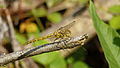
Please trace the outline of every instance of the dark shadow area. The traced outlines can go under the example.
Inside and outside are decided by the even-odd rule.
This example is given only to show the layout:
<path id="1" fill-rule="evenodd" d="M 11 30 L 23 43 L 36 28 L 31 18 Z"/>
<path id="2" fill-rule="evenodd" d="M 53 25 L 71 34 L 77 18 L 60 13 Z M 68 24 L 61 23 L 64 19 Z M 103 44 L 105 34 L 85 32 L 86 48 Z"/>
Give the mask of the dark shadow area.
<path id="1" fill-rule="evenodd" d="M 87 52 L 86 58 L 85 61 L 90 67 L 95 68 L 109 68 L 108 65 L 108 64 L 105 58 L 104 53 L 101 47 L 98 37 L 97 36 L 95 37 L 90 41 L 88 42 L 86 46 Z"/>
<path id="2" fill-rule="evenodd" d="M 120 29 L 117 30 L 117 31 L 120 36 Z"/>
<path id="3" fill-rule="evenodd" d="M 86 51 L 84 47 L 79 48 L 76 52 L 75 52 L 71 55 L 74 59 L 74 61 L 81 61 L 79 60 L 83 61 L 85 58 L 87 52 Z"/>
<path id="4" fill-rule="evenodd" d="M 113 40 L 113 44 L 114 44 L 120 47 L 120 38 L 119 37 L 115 37 Z"/>

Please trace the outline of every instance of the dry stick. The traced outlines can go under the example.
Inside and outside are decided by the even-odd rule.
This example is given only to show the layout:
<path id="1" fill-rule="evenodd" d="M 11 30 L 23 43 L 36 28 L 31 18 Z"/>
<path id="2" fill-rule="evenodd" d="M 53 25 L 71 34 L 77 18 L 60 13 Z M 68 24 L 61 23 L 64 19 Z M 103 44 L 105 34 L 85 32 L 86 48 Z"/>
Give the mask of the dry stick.
<path id="1" fill-rule="evenodd" d="M 5 12 L 7 17 L 9 29 L 10 33 L 9 31 L 10 35 L 11 43 L 12 43 L 13 51 L 21 50 L 21 47 L 19 46 L 17 41 L 15 37 L 15 34 L 13 25 L 10 14 L 8 9 L 5 9 Z M 19 62 L 15 62 L 15 64 L 16 68 L 19 68 Z M 30 59 L 29 57 L 28 59 Z"/>
<path id="2" fill-rule="evenodd" d="M 16 41 L 15 34 L 13 24 L 9 10 L 6 8 L 5 11 L 7 19 L 9 30 L 9 34 L 12 46 L 13 51 L 16 51 L 21 49 L 19 45 L 18 44 L 17 39 Z M 19 66 L 19 62 L 17 62 L 19 61 L 15 62 L 15 67 L 17 68 L 21 68 Z"/>
<path id="3" fill-rule="evenodd" d="M 0 56 L 0 65 L 4 65 L 9 63 L 12 62 L 22 59 L 28 57 L 35 55 L 36 55 L 49 52 L 55 51 L 63 49 L 75 48 L 73 47 L 84 45 L 85 41 L 86 41 L 88 37 L 86 34 L 81 36 L 75 37 L 67 38 L 63 40 L 56 42 L 46 44 L 34 47 L 26 49 L 19 51 L 14 52 L 9 54 L 3 55 Z"/>
<path id="4" fill-rule="evenodd" d="M 14 51 L 19 50 L 15 48 L 19 47 L 17 44 L 17 42 L 15 36 L 14 29 L 11 17 L 8 9 L 5 9 L 5 11 L 8 23 L 9 29 L 9 31 L 11 43 L 13 45 L 13 49 Z"/>

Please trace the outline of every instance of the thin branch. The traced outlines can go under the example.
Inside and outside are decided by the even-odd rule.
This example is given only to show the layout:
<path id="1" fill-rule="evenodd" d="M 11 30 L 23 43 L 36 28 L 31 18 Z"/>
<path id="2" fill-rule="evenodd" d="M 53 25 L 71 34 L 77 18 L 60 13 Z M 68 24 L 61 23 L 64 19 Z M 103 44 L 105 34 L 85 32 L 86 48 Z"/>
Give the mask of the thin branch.
<path id="1" fill-rule="evenodd" d="M 8 9 L 6 7 L 5 11 L 8 23 L 9 28 L 9 32 L 11 43 L 13 47 L 14 52 L 15 51 L 21 48 L 19 47 L 15 37 L 15 34 L 13 25 L 12 21 L 11 16 Z"/>
<path id="2" fill-rule="evenodd" d="M 9 29 L 9 35 L 12 46 L 13 51 L 16 51 L 21 49 L 19 45 L 18 44 L 17 39 L 16 41 L 15 34 L 13 24 L 9 10 L 6 8 L 5 11 L 8 25 Z M 19 66 L 19 62 L 15 62 L 15 67 L 17 68 L 21 68 Z"/>
<path id="3" fill-rule="evenodd" d="M 50 52 L 59 50 L 63 49 L 67 49 L 74 48 L 74 47 L 84 45 L 84 44 L 88 37 L 89 36 L 85 34 L 85 35 L 80 36 L 76 37 L 73 37 L 67 38 L 63 40 L 56 42 L 46 44 L 34 47 L 26 49 L 19 51 L 14 52 L 9 54 L 3 55 L 0 56 L 0 65 L 4 65 L 9 63 L 12 62 L 22 59 L 28 57 L 40 54 Z"/>

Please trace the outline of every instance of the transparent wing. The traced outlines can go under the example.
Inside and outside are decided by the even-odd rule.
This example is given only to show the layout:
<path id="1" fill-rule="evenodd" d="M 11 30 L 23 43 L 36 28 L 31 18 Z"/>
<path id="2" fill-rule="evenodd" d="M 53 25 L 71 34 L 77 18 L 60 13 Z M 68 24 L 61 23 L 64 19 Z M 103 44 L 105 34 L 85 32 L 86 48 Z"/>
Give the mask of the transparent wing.
<path id="1" fill-rule="evenodd" d="M 33 43 L 37 41 L 46 39 L 50 38 L 54 38 L 56 40 L 60 39 L 60 40 L 71 36 L 71 31 L 68 29 L 71 28 L 75 23 L 75 21 L 73 21 L 73 22 L 65 26 L 59 28 L 59 29 L 52 33 L 47 35 L 48 36 L 44 36 L 36 39 L 31 40 L 26 42 L 25 45 L 27 45 Z"/>
<path id="2" fill-rule="evenodd" d="M 63 29 L 66 30 L 72 27 L 76 22 L 77 21 L 74 21 L 64 26 L 59 28 L 59 29 Z"/>

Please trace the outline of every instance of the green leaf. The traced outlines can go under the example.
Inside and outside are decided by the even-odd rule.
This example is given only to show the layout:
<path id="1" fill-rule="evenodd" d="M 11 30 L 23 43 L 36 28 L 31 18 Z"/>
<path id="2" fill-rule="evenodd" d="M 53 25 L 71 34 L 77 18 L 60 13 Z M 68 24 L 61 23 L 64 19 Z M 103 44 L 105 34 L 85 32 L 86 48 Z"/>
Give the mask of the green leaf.
<path id="1" fill-rule="evenodd" d="M 90 0 L 79 0 L 80 4 L 84 4 L 88 2 Z"/>
<path id="2" fill-rule="evenodd" d="M 59 3 L 63 0 L 46 0 L 46 3 L 49 8 L 54 6 L 54 5 Z"/>
<path id="3" fill-rule="evenodd" d="M 27 6 L 31 6 L 32 3 L 33 5 L 32 1 L 28 0 L 23 0 L 23 3 L 27 4 L 25 5 Z"/>
<path id="4" fill-rule="evenodd" d="M 106 24 L 101 20 L 100 19 L 97 14 L 95 8 L 94 4 L 90 1 L 90 5 L 89 8 L 91 16 L 93 20 L 94 26 L 95 28 L 99 39 L 104 52 L 106 58 L 108 62 L 110 68 L 120 68 L 120 42 L 119 44 L 120 40 L 120 37 L 118 33 L 112 28 Z"/>
<path id="5" fill-rule="evenodd" d="M 73 64 L 73 68 L 89 68 L 89 66 L 85 63 L 81 61 L 78 61 Z"/>
<path id="6" fill-rule="evenodd" d="M 28 38 L 29 37 L 34 36 L 32 37 L 39 38 L 40 36 L 40 31 L 38 30 L 35 32 L 27 33 Z"/>
<path id="7" fill-rule="evenodd" d="M 43 17 L 47 15 L 47 10 L 43 8 L 39 8 L 35 9 L 32 9 L 32 14 L 36 17 Z"/>
<path id="8" fill-rule="evenodd" d="M 72 57 L 70 57 L 66 60 L 68 64 L 72 64 L 74 62 L 74 58 Z"/>
<path id="9" fill-rule="evenodd" d="M 52 13 L 47 16 L 48 20 L 49 20 L 54 23 L 59 23 L 62 19 L 62 15 L 60 13 L 56 12 L 54 13 Z"/>
<path id="10" fill-rule="evenodd" d="M 41 40 L 34 42 L 33 46 L 44 45 L 42 44 L 47 44 L 49 42 L 46 40 Z"/>
<path id="11" fill-rule="evenodd" d="M 114 13 L 120 13 L 120 5 L 115 5 L 111 6 L 108 10 L 109 12 Z"/>
<path id="12" fill-rule="evenodd" d="M 0 8 L 4 8 L 5 6 L 1 4 L 0 3 Z"/>
<path id="13" fill-rule="evenodd" d="M 59 55 L 60 56 L 57 56 L 56 60 L 55 60 L 50 64 L 50 68 L 67 68 L 66 63 L 63 57 Z"/>
<path id="14" fill-rule="evenodd" d="M 16 33 L 15 35 L 17 40 L 22 44 L 24 44 L 27 40 L 24 35 L 20 34 L 21 33 Z"/>
<path id="15" fill-rule="evenodd" d="M 115 29 L 120 29 L 120 16 L 116 16 L 112 18 L 109 22 L 111 27 Z"/>
<path id="16" fill-rule="evenodd" d="M 52 62 L 56 60 L 58 57 L 55 56 L 60 56 L 59 53 L 60 52 L 49 52 L 51 53 L 46 53 L 38 55 L 32 57 L 33 60 L 39 63 L 44 65 L 48 65 Z"/>

